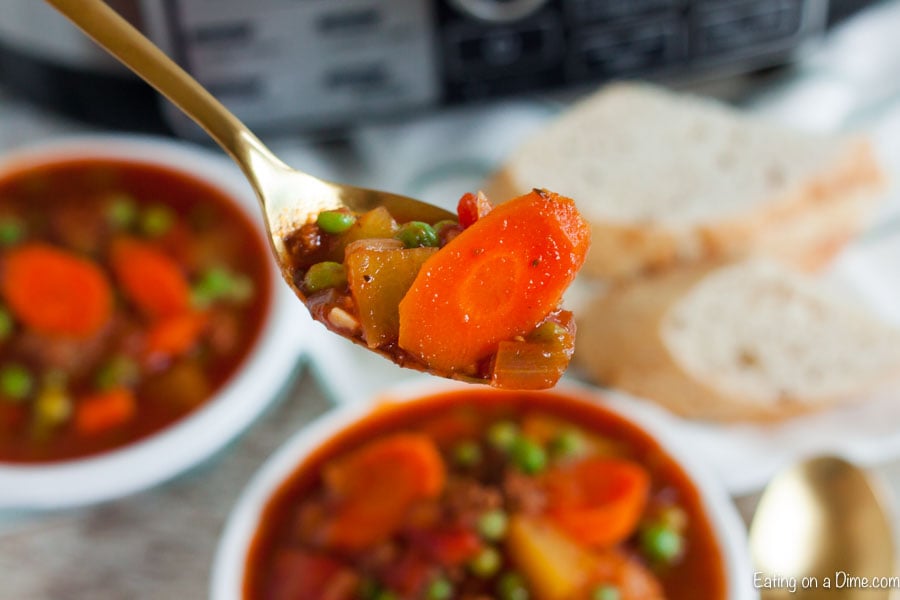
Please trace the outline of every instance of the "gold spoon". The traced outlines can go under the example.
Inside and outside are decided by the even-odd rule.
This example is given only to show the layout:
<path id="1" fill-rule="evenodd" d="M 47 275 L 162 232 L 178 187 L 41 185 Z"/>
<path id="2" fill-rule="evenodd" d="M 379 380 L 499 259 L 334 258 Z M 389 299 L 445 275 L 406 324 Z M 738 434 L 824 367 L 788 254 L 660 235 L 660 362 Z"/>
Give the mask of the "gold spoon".
<path id="1" fill-rule="evenodd" d="M 813 600 L 821 598 L 848 600 L 885 600 L 892 597 L 891 589 L 864 589 L 860 580 L 866 577 L 868 582 L 891 583 L 888 579 L 894 575 L 894 541 L 883 487 L 862 470 L 842 459 L 831 457 L 820 457 L 805 461 L 779 474 L 767 487 L 761 498 L 750 529 L 750 542 L 755 568 L 754 579 L 763 600 Z"/>
<path id="2" fill-rule="evenodd" d="M 284 241 L 285 237 L 305 224 L 313 221 L 321 211 L 346 208 L 355 213 L 362 213 L 380 206 L 385 207 L 398 222 L 417 220 L 431 223 L 457 217 L 443 209 L 405 196 L 325 181 L 291 168 L 280 160 L 238 119 L 195 80 L 138 31 L 101 0 L 46 0 L 104 48 L 166 97 L 204 129 L 231 157 L 243 171 L 259 198 L 272 248 L 284 278 L 301 300 L 306 302 L 306 297 L 293 280 Z M 350 339 L 365 346 L 358 337 L 346 336 Z M 378 352 L 393 359 L 392 354 Z"/>

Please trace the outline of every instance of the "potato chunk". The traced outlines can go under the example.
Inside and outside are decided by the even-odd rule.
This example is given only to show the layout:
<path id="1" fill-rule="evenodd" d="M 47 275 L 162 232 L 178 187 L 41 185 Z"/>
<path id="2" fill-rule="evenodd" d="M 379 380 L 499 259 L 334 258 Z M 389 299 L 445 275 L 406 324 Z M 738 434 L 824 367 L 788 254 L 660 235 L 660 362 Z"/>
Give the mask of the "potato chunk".
<path id="1" fill-rule="evenodd" d="M 356 303 L 364 338 L 369 348 L 376 348 L 396 341 L 399 335 L 399 303 L 411 286 L 424 262 L 437 252 L 438 248 L 392 248 L 355 246 L 348 249 L 345 264 L 350 291 Z"/>
<path id="2" fill-rule="evenodd" d="M 577 545 L 549 523 L 545 521 L 523 516 L 515 516 L 510 523 L 508 533 L 508 550 L 516 567 L 523 575 L 534 592 L 536 600 L 572 600 L 578 597 L 589 583 L 594 567 L 593 556 L 586 550 Z"/>

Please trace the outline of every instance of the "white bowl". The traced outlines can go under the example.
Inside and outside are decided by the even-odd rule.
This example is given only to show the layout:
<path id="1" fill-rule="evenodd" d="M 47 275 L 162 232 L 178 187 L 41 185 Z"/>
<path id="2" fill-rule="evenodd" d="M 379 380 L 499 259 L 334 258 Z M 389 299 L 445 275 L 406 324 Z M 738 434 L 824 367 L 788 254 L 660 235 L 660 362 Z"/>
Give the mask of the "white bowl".
<path id="1" fill-rule="evenodd" d="M 272 286 L 269 312 L 255 345 L 231 379 L 199 409 L 150 437 L 96 456 L 60 462 L 24 465 L 0 464 L 0 509 L 54 509 L 104 501 L 142 490 L 171 478 L 208 458 L 251 425 L 282 389 L 297 366 L 302 350 L 304 312 L 278 274 L 274 261 L 270 261 Z M 239 206 L 264 233 L 260 209 L 249 185 L 234 165 L 223 156 L 190 144 L 160 138 L 109 135 L 71 137 L 39 144 L 5 156 L 0 161 L 0 176 L 27 166 L 75 158 L 122 159 L 132 162 L 156 165 L 194 176 L 221 190 Z"/>
<path id="2" fill-rule="evenodd" d="M 426 383 L 412 382 L 388 391 L 369 402 L 345 404 L 324 415 L 296 434 L 271 456 L 249 483 L 232 510 L 220 540 L 211 575 L 210 596 L 212 600 L 241 600 L 248 553 L 265 507 L 275 492 L 315 450 L 339 433 L 370 415 L 385 403 L 412 402 L 444 391 L 473 389 L 470 385 L 450 381 L 434 380 Z M 751 600 L 759 597 L 753 585 L 746 530 L 731 500 L 720 483 L 694 460 L 672 445 L 670 438 L 660 426 L 661 421 L 655 409 L 635 408 L 631 405 L 606 398 L 581 386 L 562 384 L 556 392 L 580 402 L 596 405 L 631 422 L 657 440 L 663 450 L 681 466 L 700 494 L 704 509 L 721 552 L 727 585 L 727 599 L 732 600 Z"/>

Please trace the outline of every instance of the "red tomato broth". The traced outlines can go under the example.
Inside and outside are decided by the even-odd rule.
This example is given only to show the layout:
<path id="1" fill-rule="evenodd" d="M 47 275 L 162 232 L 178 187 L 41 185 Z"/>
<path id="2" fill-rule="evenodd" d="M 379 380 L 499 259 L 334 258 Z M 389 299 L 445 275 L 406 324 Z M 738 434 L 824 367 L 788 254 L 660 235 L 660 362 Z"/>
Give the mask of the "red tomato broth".
<path id="1" fill-rule="evenodd" d="M 264 508 L 247 556 L 242 596 L 249 600 L 282 598 L 273 592 L 273 573 L 280 550 L 305 548 L 295 537 L 301 505 L 323 487 L 322 472 L 326 465 L 382 437 L 398 433 L 421 432 L 426 425 L 440 441 L 442 453 L 446 456 L 446 440 L 469 435 L 479 426 L 475 422 L 487 423 L 490 419 L 513 418 L 527 414 L 544 415 L 574 424 L 587 433 L 607 437 L 626 448 L 630 459 L 645 467 L 651 476 L 651 500 L 675 501 L 687 514 L 689 525 L 684 535 L 685 551 L 678 563 L 656 573 L 666 597 L 673 600 L 723 600 L 727 593 L 724 565 L 719 546 L 703 507 L 703 499 L 682 468 L 646 433 L 628 421 L 595 405 L 552 392 L 522 392 L 487 390 L 467 390 L 424 397 L 408 403 L 386 403 L 371 415 L 341 431 L 309 455 L 272 495 Z M 631 539 L 622 546 L 628 552 L 634 551 L 635 540 Z M 352 556 L 345 553 L 337 557 L 353 566 Z M 463 548 L 464 538 L 447 543 Z M 490 595 L 492 590 L 480 590 Z"/>
<path id="2" fill-rule="evenodd" d="M 35 433 L 28 405 L 0 401 L 5 418 L 0 419 L 0 462 L 35 463 L 74 459 L 106 452 L 152 435 L 198 409 L 237 372 L 256 343 L 271 306 L 271 277 L 266 243 L 244 212 L 222 190 L 191 176 L 165 167 L 126 160 L 85 158 L 27 166 L 0 176 L 0 220 L 14 218 L 25 225 L 25 243 L 41 243 L 93 262 L 103 270 L 115 294 L 113 315 L 100 332 L 86 340 L 35 334 L 18 321 L 10 339 L 0 341 L 0 365 L 23 365 L 33 376 L 37 388 L 49 370 L 64 372 L 66 395 L 72 399 L 72 410 L 77 410 L 79 398 L 98 393 L 94 379 L 111 357 L 124 355 L 140 363 L 140 377 L 129 385 L 135 396 L 135 411 L 127 420 L 88 435 L 76 430 L 74 416 L 55 428 Z M 175 262 L 192 282 L 214 264 L 252 281 L 252 295 L 241 304 L 214 302 L 203 309 L 212 322 L 194 347 L 179 356 L 144 356 L 141 347 L 152 322 L 124 297 L 109 262 L 109 245 L 125 231 L 113 228 L 104 212 L 114 197 L 128 197 L 143 218 L 151 207 L 164 207 L 172 219 L 169 229 L 157 237 L 143 236 L 138 221 L 128 229 L 128 236 L 145 237 Z M 4 256 L 20 245 L 0 246 L 0 278 L 3 274 Z M 179 388 L 179 400 L 168 391 Z M 0 308 L 9 308 L 0 294 Z"/>

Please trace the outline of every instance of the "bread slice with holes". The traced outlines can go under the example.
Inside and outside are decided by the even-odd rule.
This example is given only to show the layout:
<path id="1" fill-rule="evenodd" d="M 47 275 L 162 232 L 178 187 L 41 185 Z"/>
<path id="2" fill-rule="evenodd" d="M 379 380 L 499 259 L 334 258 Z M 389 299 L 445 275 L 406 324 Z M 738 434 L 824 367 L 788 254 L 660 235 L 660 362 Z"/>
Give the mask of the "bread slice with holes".
<path id="1" fill-rule="evenodd" d="M 768 255 L 810 270 L 822 266 L 866 224 L 885 182 L 867 141 L 794 131 L 743 113 L 713 100 L 678 94 L 646 84 L 612 84 L 573 107 L 514 151 L 502 168 L 485 185 L 490 198 L 512 198 L 535 187 L 545 187 L 575 199 L 586 219 L 592 224 L 592 247 L 584 267 L 586 273 L 609 278 L 622 278 L 679 264 L 747 255 Z"/>
<path id="2" fill-rule="evenodd" d="M 855 307 L 828 294 L 821 284 L 774 261 L 753 259 L 720 266 L 697 266 L 671 271 L 659 277 L 636 279 L 614 289 L 585 308 L 579 315 L 575 362 L 599 382 L 653 400 L 684 416 L 714 420 L 761 420 L 781 418 L 860 398 L 884 383 L 900 381 L 900 333 Z"/>

